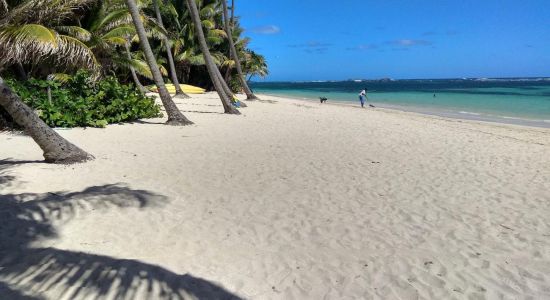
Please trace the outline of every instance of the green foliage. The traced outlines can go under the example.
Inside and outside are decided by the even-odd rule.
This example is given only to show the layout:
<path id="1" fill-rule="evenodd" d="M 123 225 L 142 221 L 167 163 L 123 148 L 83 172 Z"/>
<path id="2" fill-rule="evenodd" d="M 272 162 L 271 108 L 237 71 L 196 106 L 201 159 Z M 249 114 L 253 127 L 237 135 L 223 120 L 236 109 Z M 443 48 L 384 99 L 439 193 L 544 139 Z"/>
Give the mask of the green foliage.
<path id="1" fill-rule="evenodd" d="M 153 98 L 143 96 L 132 86 L 120 84 L 116 78 L 110 77 L 100 80 L 95 80 L 85 71 L 80 71 L 63 83 L 33 79 L 24 82 L 12 80 L 6 80 L 16 93 L 21 97 L 23 101 L 38 111 L 39 116 L 51 127 L 104 127 L 108 124 L 162 116 L 159 105 L 155 104 Z M 48 85 L 51 90 L 51 103 L 48 97 Z"/>
<path id="2" fill-rule="evenodd" d="M 232 92 L 236 94 L 242 92 L 242 85 L 239 79 L 238 78 L 238 74 L 235 73 L 232 77 L 231 75 L 229 82 L 228 80 L 228 85 L 232 91 Z"/>

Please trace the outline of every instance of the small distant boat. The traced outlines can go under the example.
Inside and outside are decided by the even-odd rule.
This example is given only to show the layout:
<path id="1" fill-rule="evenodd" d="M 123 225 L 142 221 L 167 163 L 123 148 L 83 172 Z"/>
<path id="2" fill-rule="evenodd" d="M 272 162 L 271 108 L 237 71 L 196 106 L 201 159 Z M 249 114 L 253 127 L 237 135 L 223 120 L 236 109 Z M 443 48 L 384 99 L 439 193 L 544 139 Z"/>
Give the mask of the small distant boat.
<path id="1" fill-rule="evenodd" d="M 355 82 L 362 82 L 362 80 L 352 80 Z"/>
<path id="2" fill-rule="evenodd" d="M 205 89 L 198 87 L 190 85 L 184 84 L 180 84 L 180 86 L 183 91 L 184 92 L 188 94 L 203 94 L 205 93 Z M 168 89 L 169 93 L 173 94 L 176 93 L 175 86 L 176 85 L 170 84 L 166 84 L 166 88 Z M 151 86 L 147 86 L 147 89 L 152 92 L 158 93 L 158 88 L 154 85 L 149 85 Z"/>

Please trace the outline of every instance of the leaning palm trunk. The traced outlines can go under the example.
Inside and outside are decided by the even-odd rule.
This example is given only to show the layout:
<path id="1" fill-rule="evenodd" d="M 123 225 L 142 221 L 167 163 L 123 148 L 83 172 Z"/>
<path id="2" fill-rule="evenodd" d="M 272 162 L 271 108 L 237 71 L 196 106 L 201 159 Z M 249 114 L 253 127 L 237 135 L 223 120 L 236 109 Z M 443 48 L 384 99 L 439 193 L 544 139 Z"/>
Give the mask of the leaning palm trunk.
<path id="1" fill-rule="evenodd" d="M 224 79 L 227 82 L 229 82 L 231 78 L 231 74 L 232 68 L 233 67 L 229 66 L 226 69 Z"/>
<path id="2" fill-rule="evenodd" d="M 8 112 L 15 122 L 24 128 L 26 132 L 30 135 L 43 151 L 43 155 L 47 163 L 62 163 L 67 164 L 81 162 L 94 158 L 92 156 L 63 138 L 56 132 L 46 124 L 34 113 L 32 109 L 22 102 L 18 96 L 12 92 L 10 88 L 6 85 L 0 76 L 0 105 Z"/>
<path id="3" fill-rule="evenodd" d="M 232 91 L 228 85 L 227 82 L 223 77 L 221 73 L 217 67 L 216 66 L 217 73 L 216 71 L 219 80 L 221 84 L 222 88 L 222 89 L 229 99 L 233 102 L 233 100 L 235 97 L 234 93 Z M 243 108 L 248 106 L 243 102 L 240 102 L 240 107 Z"/>
<path id="4" fill-rule="evenodd" d="M 168 116 L 167 125 L 188 125 L 193 123 L 186 118 L 179 110 L 173 101 L 166 87 L 147 38 L 144 26 L 135 0 L 126 0 L 127 5 L 133 20 L 139 39 L 141 47 L 145 55 L 148 64 L 159 92 L 159 95 Z"/>
<path id="5" fill-rule="evenodd" d="M 130 64 L 129 68 L 134 82 L 139 91 L 143 94 L 146 94 L 147 90 L 145 88 L 141 83 L 139 79 L 133 66 L 131 65 Z M 127 43 L 125 45 L 126 55 L 127 53 L 127 57 L 130 61 L 132 59 L 129 47 Z"/>
<path id="6" fill-rule="evenodd" d="M 223 85 L 225 83 L 209 51 L 204 34 L 198 10 L 196 5 L 195 0 L 186 0 L 187 5 L 192 20 L 195 26 L 195 33 L 198 40 L 201 51 L 203 54 L 208 72 L 216 90 L 220 98 L 226 114 L 241 114 L 238 110 L 231 105 L 231 99 L 228 94 Z"/>
<path id="7" fill-rule="evenodd" d="M 170 76 L 173 83 L 175 85 L 176 95 L 179 95 L 185 98 L 191 98 L 187 94 L 183 92 L 180 85 L 178 80 L 175 66 L 173 56 L 171 49 L 171 45 L 169 40 L 167 37 L 163 37 L 162 39 L 165 46 L 167 57 L 168 59 Z M 158 4 L 158 0 L 153 0 L 153 4 L 156 15 L 157 20 L 160 26 L 164 28 L 159 6 Z"/>
<path id="8" fill-rule="evenodd" d="M 228 39 L 230 49 L 230 53 L 235 63 L 235 66 L 237 70 L 239 81 L 240 81 L 248 100 L 257 100 L 258 98 L 251 90 L 248 85 L 243 73 L 241 65 L 235 46 L 233 39 L 231 26 L 230 25 L 230 20 L 228 14 L 228 10 L 226 0 L 222 0 L 224 20 L 224 26 Z"/>

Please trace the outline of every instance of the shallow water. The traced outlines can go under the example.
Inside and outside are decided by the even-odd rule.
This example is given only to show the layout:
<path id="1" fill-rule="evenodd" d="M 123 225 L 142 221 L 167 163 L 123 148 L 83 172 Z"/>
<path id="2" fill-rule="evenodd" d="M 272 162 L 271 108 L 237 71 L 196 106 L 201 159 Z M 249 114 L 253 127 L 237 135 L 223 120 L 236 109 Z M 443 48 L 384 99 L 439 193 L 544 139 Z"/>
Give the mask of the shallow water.
<path id="1" fill-rule="evenodd" d="M 255 83 L 251 86 L 258 93 L 312 100 L 317 100 L 320 96 L 327 97 L 331 101 L 358 103 L 358 92 L 364 88 L 368 88 L 368 101 L 377 106 L 451 117 L 527 125 L 543 127 L 550 127 L 550 78 L 541 79 L 511 79 L 489 80 L 463 79 L 441 80 L 408 80 L 386 81 L 367 81 L 357 82 L 353 81 L 331 82 L 283 82 Z"/>

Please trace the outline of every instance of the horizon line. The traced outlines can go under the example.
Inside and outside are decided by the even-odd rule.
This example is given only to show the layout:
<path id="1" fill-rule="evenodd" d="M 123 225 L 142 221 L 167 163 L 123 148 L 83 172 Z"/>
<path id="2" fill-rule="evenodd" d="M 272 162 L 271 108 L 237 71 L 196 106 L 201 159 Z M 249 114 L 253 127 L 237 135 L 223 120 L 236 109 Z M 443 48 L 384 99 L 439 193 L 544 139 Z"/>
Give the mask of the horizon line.
<path id="1" fill-rule="evenodd" d="M 328 82 L 335 82 L 364 81 L 392 81 L 415 80 L 518 80 L 525 79 L 529 80 L 538 79 L 539 81 L 543 81 L 550 80 L 550 76 L 527 76 L 523 77 L 453 77 L 431 78 L 395 78 L 387 77 L 367 79 L 368 78 L 344 79 L 324 80 L 318 79 L 320 80 L 265 80 L 261 81 L 251 80 L 250 83 L 289 83 L 287 82 L 296 83 L 300 83 L 307 82 L 312 83 L 319 82 L 317 83 Z"/>

